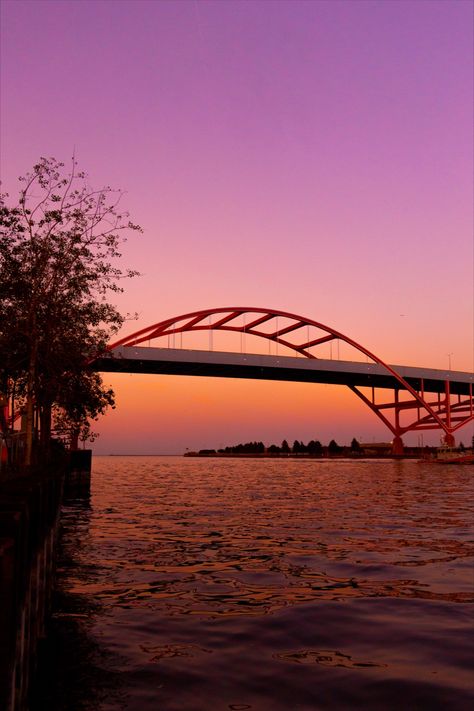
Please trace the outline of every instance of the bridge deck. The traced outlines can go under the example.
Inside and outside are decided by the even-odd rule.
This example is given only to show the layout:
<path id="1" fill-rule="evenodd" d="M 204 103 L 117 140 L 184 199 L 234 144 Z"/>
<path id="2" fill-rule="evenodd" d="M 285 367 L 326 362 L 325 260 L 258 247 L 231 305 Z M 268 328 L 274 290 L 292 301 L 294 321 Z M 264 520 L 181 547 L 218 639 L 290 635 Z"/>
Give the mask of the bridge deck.
<path id="1" fill-rule="evenodd" d="M 94 369 L 104 372 L 143 373 L 216 377 L 224 377 L 366 386 L 381 388 L 400 388 L 400 383 L 381 366 L 373 363 L 280 356 L 147 347 L 121 347 L 114 348 L 110 355 L 99 358 L 93 364 Z M 450 381 L 450 389 L 453 394 L 469 395 L 474 379 L 473 373 L 392 365 L 393 369 L 418 391 L 423 387 L 426 392 L 444 392 L 446 379 Z"/>

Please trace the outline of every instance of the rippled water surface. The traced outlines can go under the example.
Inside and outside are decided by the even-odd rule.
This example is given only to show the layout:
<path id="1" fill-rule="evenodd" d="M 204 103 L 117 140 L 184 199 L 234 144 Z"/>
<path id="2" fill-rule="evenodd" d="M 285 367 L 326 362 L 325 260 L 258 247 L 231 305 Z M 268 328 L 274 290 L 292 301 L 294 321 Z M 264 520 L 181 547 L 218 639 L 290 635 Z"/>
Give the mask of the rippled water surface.
<path id="1" fill-rule="evenodd" d="M 97 457 L 94 461 L 91 501 L 70 501 L 63 511 L 63 554 L 58 578 L 60 594 L 54 619 L 52 651 L 56 672 L 41 701 L 45 708 L 156 711 L 273 711 L 327 709 L 468 709 L 472 707 L 473 637 L 473 467 L 428 466 L 412 462 L 164 458 L 160 457 Z"/>

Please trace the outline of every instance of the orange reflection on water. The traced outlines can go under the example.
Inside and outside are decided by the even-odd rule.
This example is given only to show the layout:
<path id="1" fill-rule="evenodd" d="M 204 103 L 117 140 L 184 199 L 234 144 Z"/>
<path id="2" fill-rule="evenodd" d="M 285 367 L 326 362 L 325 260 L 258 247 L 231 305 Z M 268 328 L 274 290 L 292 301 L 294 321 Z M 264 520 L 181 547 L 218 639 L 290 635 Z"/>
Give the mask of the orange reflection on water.
<path id="1" fill-rule="evenodd" d="M 465 708 L 470 692 L 470 604 L 474 601 L 472 566 L 474 552 L 470 527 L 473 511 L 473 479 L 468 467 L 430 467 L 409 462 L 304 461 L 130 457 L 95 458 L 91 509 L 70 509 L 65 546 L 77 561 L 61 576 L 64 590 L 87 609 L 94 603 L 87 633 L 100 643 L 103 655 L 111 654 L 110 669 L 121 669 L 121 689 L 129 708 L 148 711 L 160 707 L 175 711 L 246 706 L 252 709 L 318 708 L 324 697 L 323 708 L 391 708 L 420 693 L 426 708 Z"/>

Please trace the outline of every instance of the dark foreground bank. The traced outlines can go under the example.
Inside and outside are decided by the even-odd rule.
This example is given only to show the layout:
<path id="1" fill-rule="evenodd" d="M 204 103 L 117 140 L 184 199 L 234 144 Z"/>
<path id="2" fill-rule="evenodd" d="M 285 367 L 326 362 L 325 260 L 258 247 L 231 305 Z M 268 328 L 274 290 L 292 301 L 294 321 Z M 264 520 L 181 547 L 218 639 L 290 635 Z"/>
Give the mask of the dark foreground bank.
<path id="1" fill-rule="evenodd" d="M 30 683 L 36 667 L 38 642 L 45 635 L 45 626 L 51 606 L 51 595 L 56 546 L 56 536 L 63 485 L 63 469 L 44 472 L 37 472 L 4 481 L 0 487 L 0 708 L 10 710 L 27 708 Z"/>
<path id="2" fill-rule="evenodd" d="M 58 530 L 61 506 L 64 492 L 90 491 L 90 449 L 66 453 L 50 465 L 28 469 L 2 470 L 0 484 L 0 709 L 8 711 L 23 711 L 30 708 L 32 698 L 36 693 L 39 659 L 41 655 L 41 643 L 49 633 L 57 554 Z"/>

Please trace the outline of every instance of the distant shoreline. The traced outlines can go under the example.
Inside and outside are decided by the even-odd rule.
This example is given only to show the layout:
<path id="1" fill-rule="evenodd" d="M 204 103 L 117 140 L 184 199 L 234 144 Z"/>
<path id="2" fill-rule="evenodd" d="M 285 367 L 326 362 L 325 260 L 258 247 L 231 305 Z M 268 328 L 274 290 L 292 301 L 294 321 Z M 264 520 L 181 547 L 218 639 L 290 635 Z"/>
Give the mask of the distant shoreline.
<path id="1" fill-rule="evenodd" d="M 180 457 L 184 456 L 183 453 L 165 453 L 167 454 L 159 453 L 96 453 L 92 452 L 94 457 L 154 457 Z"/>
<path id="2" fill-rule="evenodd" d="M 186 452 L 184 453 L 140 453 L 136 454 L 132 453 L 107 453 L 97 454 L 93 453 L 94 458 L 99 457 L 145 457 L 212 458 L 261 459 L 282 459 L 305 460 L 319 460 L 323 461 L 328 460 L 385 460 L 420 459 L 422 452 L 412 452 L 400 455 L 396 455 L 389 453 L 343 453 L 331 455 L 327 454 L 323 455 L 316 455 L 305 453 L 232 453 L 218 452 L 212 453 Z"/>
<path id="3" fill-rule="evenodd" d="M 138 454 L 128 453 L 93 453 L 93 458 L 102 457 L 175 457 L 180 458 L 184 457 L 203 458 L 241 458 L 274 459 L 321 460 L 340 460 L 349 459 L 353 460 L 382 459 L 419 459 L 421 455 L 417 454 L 391 455 L 393 454 L 358 454 L 353 455 L 347 454 L 338 454 L 331 456 L 319 456 L 307 454 L 295 454 L 291 453 L 287 454 L 277 453 L 273 454 L 269 453 L 224 453 L 204 454 L 193 452 L 187 453 L 169 453 L 165 454 L 155 453 Z"/>
<path id="4" fill-rule="evenodd" d="M 348 459 L 358 460 L 375 459 L 419 459 L 421 454 L 408 454 L 398 455 L 378 453 L 358 454 L 340 454 L 319 456 L 305 453 L 300 454 L 288 453 L 209 453 L 188 452 L 181 456 L 187 457 L 210 458 L 247 458 L 270 459 L 294 459 L 301 460 L 305 459 L 309 460 Z"/>

